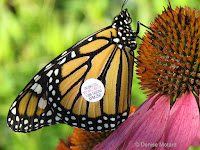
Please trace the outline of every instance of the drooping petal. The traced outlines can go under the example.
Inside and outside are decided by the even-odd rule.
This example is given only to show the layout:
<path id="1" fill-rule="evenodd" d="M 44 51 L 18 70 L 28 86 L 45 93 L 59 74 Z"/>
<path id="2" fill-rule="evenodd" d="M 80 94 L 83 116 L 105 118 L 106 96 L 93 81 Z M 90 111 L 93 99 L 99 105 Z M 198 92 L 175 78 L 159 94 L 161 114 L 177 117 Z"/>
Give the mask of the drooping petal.
<path id="1" fill-rule="evenodd" d="M 184 150 L 188 149 L 197 133 L 199 125 L 199 111 L 197 103 L 195 98 L 192 92 L 188 92 L 184 96 L 177 99 L 170 112 L 170 117 L 166 127 L 166 129 L 160 141 L 160 143 L 169 144 L 168 146 L 164 147 L 160 147 L 159 149 L 165 148 L 166 149 L 173 149 L 170 146 L 171 143 L 175 149 L 178 150 Z"/>
<path id="2" fill-rule="evenodd" d="M 194 147 L 198 147 L 200 144 L 200 125 L 199 123 L 199 127 L 196 137 L 194 139 L 192 144 Z M 200 95 L 199 96 L 199 108 L 200 106 Z M 200 93 L 200 89 L 199 92 Z"/>
<path id="3" fill-rule="evenodd" d="M 156 103 L 160 96 L 161 95 L 157 94 L 143 103 L 141 107 L 124 122 L 121 126 L 108 137 L 105 141 L 98 145 L 94 148 L 95 150 L 100 149 L 98 150 L 102 149 L 113 150 L 118 148 L 123 145 L 124 141 L 128 140 L 127 139 L 127 138 L 134 129 L 135 132 L 135 125 L 143 116 L 151 107 L 152 111 L 155 110 L 155 111 L 151 113 L 156 113 L 158 114 L 157 110 L 154 108 L 154 104 L 157 105 L 158 105 L 158 102 Z M 144 120 L 146 119 L 148 118 L 144 118 Z M 141 123 L 143 122 L 141 121 L 140 121 Z M 168 102 L 163 102 L 166 103 Z M 163 107 L 158 107 L 161 108 Z M 133 136 L 132 133 L 131 135 Z M 137 125 L 138 127 L 138 124 Z"/>
<path id="4" fill-rule="evenodd" d="M 170 98 L 166 96 L 163 96 L 159 98 L 152 108 L 151 108 L 135 123 L 133 128 L 131 132 L 130 131 L 129 136 L 123 145 L 122 149 L 143 149 L 147 150 L 148 149 L 152 149 L 152 146 L 148 145 L 149 146 L 145 146 L 145 144 L 153 143 L 157 143 L 157 142 L 161 137 L 165 128 L 166 122 L 167 124 L 168 117 L 170 110 Z"/>
<path id="5" fill-rule="evenodd" d="M 193 141 L 192 146 L 197 147 L 200 145 L 200 128 L 199 126 L 197 134 Z"/>

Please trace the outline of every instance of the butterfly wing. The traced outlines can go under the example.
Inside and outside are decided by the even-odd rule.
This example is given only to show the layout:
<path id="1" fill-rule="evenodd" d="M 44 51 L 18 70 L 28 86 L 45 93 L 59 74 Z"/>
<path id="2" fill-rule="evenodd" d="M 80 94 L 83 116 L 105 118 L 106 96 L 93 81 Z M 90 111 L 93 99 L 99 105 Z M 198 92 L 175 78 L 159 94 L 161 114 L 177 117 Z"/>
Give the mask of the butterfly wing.
<path id="1" fill-rule="evenodd" d="M 108 28 L 101 32 L 90 37 L 93 41 L 84 40 L 84 46 L 80 45 L 75 53 L 76 57 L 75 57 L 66 63 L 60 66 L 56 74 L 52 74 L 52 80 L 49 86 L 49 97 L 57 101 L 52 101 L 55 112 L 64 122 L 72 126 L 78 127 L 90 131 L 104 131 L 113 130 L 127 118 L 129 110 L 132 78 L 133 57 L 128 53 L 128 49 L 120 49 L 116 43 L 109 41 L 112 39 L 117 38 L 117 31 L 112 28 Z M 86 80 L 93 78 L 97 79 L 101 81 L 105 87 L 105 93 L 104 97 L 100 101 L 94 102 L 90 102 L 84 99 L 81 93 L 81 86 Z M 57 79 L 57 85 L 55 83 Z"/>
<path id="2" fill-rule="evenodd" d="M 102 131 L 113 130 L 127 118 L 129 112 L 131 88 L 132 76 L 133 58 L 129 53 L 130 50 L 136 49 L 135 36 L 131 35 L 133 32 L 126 20 L 125 25 L 125 29 L 118 27 L 118 21 L 124 21 L 124 19 L 117 18 L 113 25 L 103 29 L 87 37 L 61 54 L 41 70 L 29 83 L 16 99 L 9 110 L 7 121 L 8 121 L 8 125 L 12 130 L 20 132 L 28 132 L 36 130 L 42 127 L 59 123 L 64 123 L 91 131 Z M 81 93 L 81 86 L 86 80 L 93 78 L 100 80 L 103 84 L 105 88 L 105 94 L 103 98 L 96 102 L 89 102 L 84 99 Z M 126 11 L 120 13 L 120 17 L 125 17 Z M 128 46 L 132 43 L 132 47 Z"/>
<path id="3" fill-rule="evenodd" d="M 47 88 L 48 84 L 47 80 L 48 78 L 44 75 L 43 71 L 40 71 L 29 83 L 24 89 L 18 96 L 10 108 L 7 119 L 8 125 L 11 129 L 17 132 L 26 132 L 36 130 L 44 126 L 49 126 L 47 125 L 55 124 L 55 118 L 57 117 L 53 117 L 51 116 L 55 116 L 54 112 L 48 101 L 48 97 Z M 51 122 L 48 121 L 51 120 Z"/>

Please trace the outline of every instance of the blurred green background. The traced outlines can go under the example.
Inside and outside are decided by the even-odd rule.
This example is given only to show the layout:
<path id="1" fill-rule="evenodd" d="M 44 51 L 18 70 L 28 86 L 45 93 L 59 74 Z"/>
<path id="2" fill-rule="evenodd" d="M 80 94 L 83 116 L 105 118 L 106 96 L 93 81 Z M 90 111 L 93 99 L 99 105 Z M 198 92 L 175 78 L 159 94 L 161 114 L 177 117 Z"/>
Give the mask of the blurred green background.
<path id="1" fill-rule="evenodd" d="M 67 125 L 56 125 L 44 128 L 40 130 L 27 134 L 14 132 L 9 129 L 6 124 L 6 118 L 10 106 L 20 92 L 36 73 L 50 61 L 65 50 L 75 44 L 80 40 L 96 31 L 105 27 L 111 25 L 114 16 L 115 16 L 120 12 L 123 0 L 56 0 L 0 0 L 0 150 L 48 150 L 55 149 L 60 139 L 64 139 L 72 133 L 72 128 Z M 161 13 L 168 4 L 168 0 L 129 0 L 124 8 L 128 8 L 133 20 L 132 26 L 135 31 L 136 29 L 136 23 L 139 21 L 148 26 L 149 26 L 156 16 Z M 132 104 L 138 106 L 145 100 L 145 96 L 139 87 L 135 72 L 134 71 L 132 94 Z M 200 0 L 170 0 L 172 7 L 181 6 L 188 6 L 197 10 L 200 10 Z M 139 35 L 141 37 L 143 36 L 146 29 L 142 26 Z M 141 43 L 141 39 L 137 39 L 138 45 Z"/>

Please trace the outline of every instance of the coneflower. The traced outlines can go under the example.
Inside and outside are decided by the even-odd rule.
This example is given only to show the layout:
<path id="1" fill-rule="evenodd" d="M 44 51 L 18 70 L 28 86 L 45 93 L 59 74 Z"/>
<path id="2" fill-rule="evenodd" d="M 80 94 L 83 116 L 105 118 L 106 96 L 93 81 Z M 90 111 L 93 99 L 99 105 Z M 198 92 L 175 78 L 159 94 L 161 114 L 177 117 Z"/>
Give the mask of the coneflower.
<path id="1" fill-rule="evenodd" d="M 149 97 L 136 112 L 132 115 L 115 131 L 102 143 L 94 148 L 97 149 L 124 149 L 128 150 L 133 149 L 167 149 L 186 150 L 193 142 L 199 130 L 199 105 L 200 83 L 200 69 L 199 65 L 200 61 L 200 12 L 196 13 L 195 9 L 192 10 L 188 7 L 177 7 L 173 10 L 170 4 L 155 20 L 155 21 L 151 23 L 150 30 L 145 35 L 139 51 L 137 70 L 142 88 L 146 90 L 149 95 Z M 196 146 L 198 143 L 196 140 Z"/>

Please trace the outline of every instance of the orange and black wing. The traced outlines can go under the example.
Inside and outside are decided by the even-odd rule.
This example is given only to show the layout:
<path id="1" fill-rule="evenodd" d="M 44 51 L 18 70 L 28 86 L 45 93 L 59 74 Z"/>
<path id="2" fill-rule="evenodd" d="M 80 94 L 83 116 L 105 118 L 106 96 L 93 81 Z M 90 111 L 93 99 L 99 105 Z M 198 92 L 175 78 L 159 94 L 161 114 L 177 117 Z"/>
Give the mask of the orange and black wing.
<path id="1" fill-rule="evenodd" d="M 133 64 L 133 58 L 130 53 L 136 48 L 136 44 L 135 40 L 136 36 L 135 32 L 131 30 L 130 23 L 131 18 L 126 10 L 123 10 L 114 20 L 112 25 L 93 34 L 79 42 L 64 52 L 52 61 L 39 72 L 29 83 L 16 99 L 10 108 L 7 120 L 10 128 L 15 131 L 20 132 L 28 132 L 33 131 L 45 126 L 61 123 L 64 123 L 90 131 L 104 131 L 113 130 L 125 120 L 129 114 L 129 110 L 131 94 L 132 72 Z M 81 88 L 84 82 L 91 78 L 96 79 L 102 82 L 105 89 L 104 97 L 95 102 L 90 102 L 84 98 L 81 92 Z"/>

